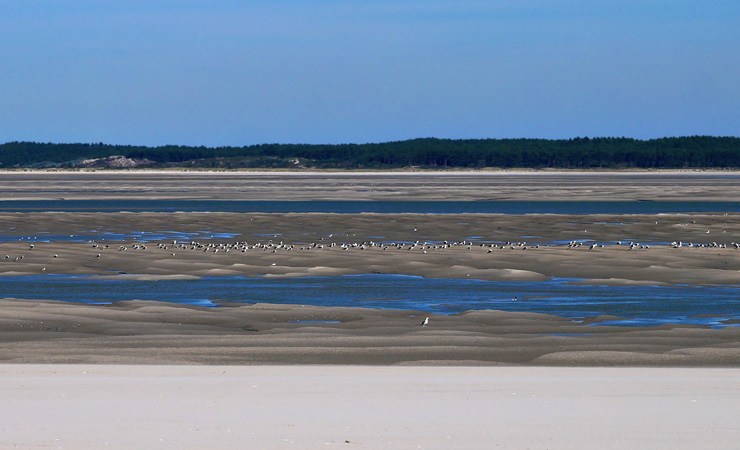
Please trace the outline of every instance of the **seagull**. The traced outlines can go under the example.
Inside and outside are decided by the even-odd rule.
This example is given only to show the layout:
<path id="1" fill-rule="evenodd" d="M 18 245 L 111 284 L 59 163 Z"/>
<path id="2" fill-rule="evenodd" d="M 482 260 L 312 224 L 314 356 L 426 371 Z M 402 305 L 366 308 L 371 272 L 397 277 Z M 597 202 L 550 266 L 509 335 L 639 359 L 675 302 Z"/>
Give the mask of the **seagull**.
<path id="1" fill-rule="evenodd" d="M 428 325 L 429 321 L 429 317 L 427 317 L 424 319 L 425 320 L 421 322 L 420 326 L 425 327 Z"/>

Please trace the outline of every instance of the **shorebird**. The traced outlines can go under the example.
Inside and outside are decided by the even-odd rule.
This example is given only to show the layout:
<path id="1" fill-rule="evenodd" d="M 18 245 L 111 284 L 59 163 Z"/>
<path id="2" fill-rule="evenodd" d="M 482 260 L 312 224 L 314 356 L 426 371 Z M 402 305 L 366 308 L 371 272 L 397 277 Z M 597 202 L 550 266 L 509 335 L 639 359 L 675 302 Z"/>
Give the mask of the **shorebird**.
<path id="1" fill-rule="evenodd" d="M 425 327 L 428 325 L 429 321 L 429 317 L 426 317 L 420 324 L 420 326 Z"/>

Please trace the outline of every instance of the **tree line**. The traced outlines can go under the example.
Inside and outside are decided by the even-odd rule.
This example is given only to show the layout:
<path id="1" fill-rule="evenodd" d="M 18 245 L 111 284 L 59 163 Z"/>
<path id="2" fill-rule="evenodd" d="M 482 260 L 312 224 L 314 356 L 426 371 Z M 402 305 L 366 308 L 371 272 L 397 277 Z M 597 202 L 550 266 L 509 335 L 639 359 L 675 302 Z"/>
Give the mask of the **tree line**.
<path id="1" fill-rule="evenodd" d="M 470 168 L 493 167 L 501 168 L 610 169 L 740 168 L 740 137 L 689 136 L 642 140 L 626 138 L 518 139 L 448 139 L 426 138 L 381 143 L 359 144 L 263 144 L 239 147 L 167 146 L 152 147 L 87 143 L 65 144 L 27 142 L 10 142 L 0 145 L 0 168 L 47 167 L 74 167 L 84 159 L 103 158 L 116 155 L 145 160 L 153 167 L 214 167 L 229 168 L 296 167 L 358 169 L 418 167 L 427 168 Z"/>

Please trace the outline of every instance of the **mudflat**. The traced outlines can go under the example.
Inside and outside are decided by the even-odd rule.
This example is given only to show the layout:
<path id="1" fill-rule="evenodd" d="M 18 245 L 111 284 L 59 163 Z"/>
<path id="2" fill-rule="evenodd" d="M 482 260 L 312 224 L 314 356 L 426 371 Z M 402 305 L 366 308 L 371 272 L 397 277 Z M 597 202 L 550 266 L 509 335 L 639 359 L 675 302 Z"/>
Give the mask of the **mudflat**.
<path id="1" fill-rule="evenodd" d="M 0 243 L 0 275 L 78 274 L 137 279 L 197 278 L 207 276 L 251 276 L 288 277 L 376 273 L 416 275 L 425 277 L 536 281 L 556 277 L 581 279 L 580 283 L 740 285 L 740 228 L 737 214 L 566 215 L 558 214 L 371 214 L 183 212 L 179 213 L 98 213 L 36 212 L 0 214 L 1 233 L 12 238 Z M 735 326 L 718 330 L 694 326 L 626 327 L 594 326 L 545 315 L 480 311 L 451 316 L 432 316 L 432 327 L 418 327 L 418 312 L 300 306 L 252 305 L 225 305 L 221 308 L 201 308 L 160 303 L 122 302 L 107 307 L 5 298 L 2 302 L 0 360 L 9 362 L 227 364 L 456 364 L 737 366 L 740 361 L 740 343 Z M 604 199 L 698 199 L 731 198 L 740 188 L 740 179 L 736 173 L 446 173 L 442 174 L 248 173 L 18 173 L 0 173 L 0 198 L 188 198 L 269 200 L 294 195 L 302 199 L 385 198 L 393 192 L 393 198 L 498 199 L 567 198 Z M 58 240 L 30 243 L 24 236 L 76 234 L 90 230 L 111 233 L 166 230 L 223 233 L 232 237 L 180 242 L 166 240 L 142 243 L 132 238 L 91 242 Z M 601 242 L 605 245 L 568 245 L 580 241 Z M 333 317 L 329 324 L 315 317 Z"/>
<path id="2" fill-rule="evenodd" d="M 740 365 L 740 327 L 727 327 L 722 329 L 670 324 L 651 327 L 634 327 L 597 325 L 610 317 L 598 317 L 582 323 L 550 315 L 486 310 L 452 315 L 423 314 L 413 311 L 295 305 L 255 304 L 233 304 L 218 308 L 179 305 L 161 302 L 130 301 L 99 305 L 30 300 L 2 299 L 0 303 L 0 361 L 19 363 L 90 364 L 184 364 L 241 365 L 285 364 L 364 365 L 533 365 L 558 366 L 679 366 L 736 367 Z M 419 326 L 423 317 L 430 317 L 429 326 Z"/>
<path id="3" fill-rule="evenodd" d="M 43 273 L 172 277 L 177 276 L 309 276 L 378 273 L 491 280 L 543 280 L 549 277 L 578 278 L 606 284 L 740 284 L 740 250 L 733 244 L 740 241 L 739 214 L 575 215 L 546 214 L 520 215 L 484 214 L 334 214 L 312 213 L 53 213 L 2 213 L 3 234 L 12 238 L 0 244 L 0 274 L 39 274 Z M 28 236 L 90 234 L 87 230 L 125 234 L 137 231 L 173 230 L 192 233 L 223 233 L 233 237 L 198 240 L 140 242 L 133 238 L 117 240 L 29 242 Z M 585 240 L 587 244 L 567 245 Z M 591 243 L 603 243 L 593 248 Z"/>

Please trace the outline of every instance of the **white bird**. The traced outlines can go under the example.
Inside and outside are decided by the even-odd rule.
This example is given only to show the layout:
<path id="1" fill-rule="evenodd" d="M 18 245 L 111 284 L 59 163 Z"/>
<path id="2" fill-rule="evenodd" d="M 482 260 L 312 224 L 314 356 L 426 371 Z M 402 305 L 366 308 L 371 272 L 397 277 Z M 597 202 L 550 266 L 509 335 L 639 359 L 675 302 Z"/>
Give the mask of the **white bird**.
<path id="1" fill-rule="evenodd" d="M 427 317 L 424 319 L 425 320 L 421 322 L 420 326 L 425 327 L 428 325 L 429 321 L 429 317 Z"/>

